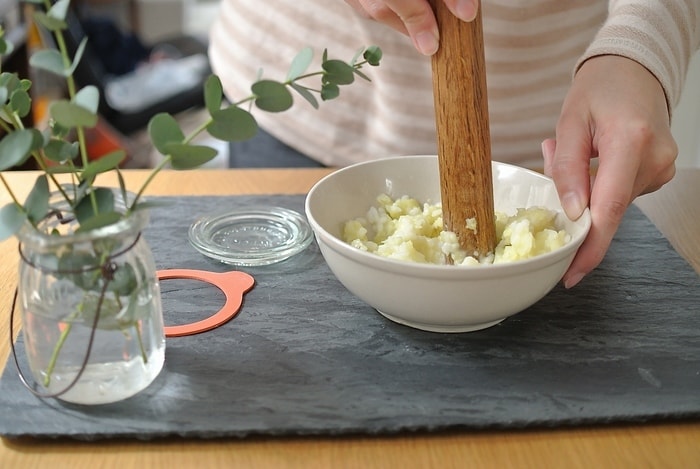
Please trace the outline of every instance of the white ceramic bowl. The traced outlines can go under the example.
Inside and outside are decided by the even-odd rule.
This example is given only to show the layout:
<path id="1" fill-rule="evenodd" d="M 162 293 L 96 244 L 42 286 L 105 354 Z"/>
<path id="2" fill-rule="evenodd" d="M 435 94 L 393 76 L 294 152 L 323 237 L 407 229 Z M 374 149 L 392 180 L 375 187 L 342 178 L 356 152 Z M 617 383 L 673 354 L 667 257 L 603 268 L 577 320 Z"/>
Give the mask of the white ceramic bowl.
<path id="1" fill-rule="evenodd" d="M 492 265 L 462 266 L 419 264 L 390 259 L 362 251 L 344 242 L 341 236 L 344 221 L 365 215 L 381 192 L 396 198 L 406 195 L 422 202 L 435 203 L 441 201 L 437 156 L 407 156 L 376 160 L 345 167 L 323 178 L 309 192 L 305 205 L 306 214 L 326 262 L 339 281 L 351 292 L 393 321 L 420 329 L 439 332 L 465 332 L 489 327 L 529 307 L 545 296 L 561 279 L 590 228 L 590 215 L 587 210 L 577 221 L 571 221 L 564 215 L 552 180 L 538 173 L 515 166 L 493 162 L 494 202 L 496 210 L 512 214 L 517 208 L 540 206 L 559 211 L 558 220 L 573 238 L 565 246 L 555 251 L 526 260 Z"/>

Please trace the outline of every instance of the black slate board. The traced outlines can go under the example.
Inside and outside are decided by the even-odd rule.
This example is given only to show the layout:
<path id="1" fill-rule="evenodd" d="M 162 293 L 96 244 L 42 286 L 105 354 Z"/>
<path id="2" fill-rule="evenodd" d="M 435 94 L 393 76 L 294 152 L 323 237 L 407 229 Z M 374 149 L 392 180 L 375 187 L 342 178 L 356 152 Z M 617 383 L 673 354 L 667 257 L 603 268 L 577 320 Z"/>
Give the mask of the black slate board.
<path id="1" fill-rule="evenodd" d="M 392 434 L 409 431 L 575 426 L 579 425 L 700 419 L 700 284 L 698 274 L 676 253 L 649 220 L 635 207 L 630 208 L 605 262 L 571 292 L 559 287 L 531 308 L 487 330 L 462 334 L 442 334 L 419 331 L 390 322 L 346 291 L 329 272 L 314 242 L 305 252 L 277 265 L 244 269 L 256 278 L 256 287 L 246 295 L 241 313 L 226 325 L 201 335 L 167 339 L 166 367 L 149 389 L 121 403 L 86 408 L 33 397 L 20 383 L 13 363 L 9 361 L 0 380 L 0 434 L 6 437 L 67 437 L 81 439 L 128 438 L 149 439 L 170 436 L 197 438 L 324 434 Z M 232 268 L 200 256 L 187 242 L 188 225 L 199 215 L 228 205 L 271 204 L 303 211 L 302 196 L 254 196 L 246 197 L 190 197 L 171 199 L 172 205 L 156 209 L 146 234 L 160 268 L 193 268 L 222 271 Z M 206 316 L 220 307 L 223 296 L 213 287 L 194 281 L 171 280 L 161 283 L 167 323 L 181 323 Z"/>

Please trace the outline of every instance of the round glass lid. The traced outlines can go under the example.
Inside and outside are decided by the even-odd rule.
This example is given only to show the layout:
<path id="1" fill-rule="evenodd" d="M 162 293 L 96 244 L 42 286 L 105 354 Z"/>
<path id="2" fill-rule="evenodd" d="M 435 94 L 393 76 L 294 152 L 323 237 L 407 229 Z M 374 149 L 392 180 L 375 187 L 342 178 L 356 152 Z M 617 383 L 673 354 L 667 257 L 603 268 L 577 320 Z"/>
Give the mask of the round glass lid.
<path id="1" fill-rule="evenodd" d="M 189 228 L 189 240 L 193 247 L 206 256 L 227 264 L 243 266 L 254 266 L 267 265 L 282 261 L 304 250 L 312 241 L 313 233 L 305 218 L 296 211 L 276 206 L 251 206 L 238 209 L 215 212 L 199 218 Z"/>

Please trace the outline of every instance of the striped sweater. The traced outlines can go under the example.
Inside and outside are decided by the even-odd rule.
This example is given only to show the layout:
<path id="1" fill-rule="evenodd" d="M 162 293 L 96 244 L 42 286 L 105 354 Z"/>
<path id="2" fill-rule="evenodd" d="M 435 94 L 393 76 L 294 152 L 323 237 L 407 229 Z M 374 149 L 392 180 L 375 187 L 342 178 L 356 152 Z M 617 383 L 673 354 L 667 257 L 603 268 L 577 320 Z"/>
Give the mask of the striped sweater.
<path id="1" fill-rule="evenodd" d="M 322 104 L 318 111 L 301 101 L 290 114 L 255 113 L 261 127 L 283 142 L 331 167 L 387 156 L 436 153 L 436 144 L 430 60 L 415 51 L 409 39 L 385 26 L 361 17 L 342 0 L 224 0 L 210 34 L 210 56 L 213 69 L 221 78 L 227 95 L 232 101 L 250 95 L 249 87 L 262 68 L 264 77 L 283 79 L 293 56 L 305 46 L 328 49 L 330 57 L 349 60 L 361 46 L 380 45 L 385 55 L 380 67 L 366 70 L 373 83 L 358 82 L 342 89 L 338 100 Z M 528 166 L 541 167 L 540 142 L 553 136 L 558 114 L 576 68 L 588 58 L 605 54 L 623 55 L 640 62 L 659 79 L 671 110 L 677 104 L 690 58 L 700 44 L 700 0 L 483 0 L 483 20 L 492 150 L 492 159 Z M 317 49 L 317 66 L 321 51 Z"/>

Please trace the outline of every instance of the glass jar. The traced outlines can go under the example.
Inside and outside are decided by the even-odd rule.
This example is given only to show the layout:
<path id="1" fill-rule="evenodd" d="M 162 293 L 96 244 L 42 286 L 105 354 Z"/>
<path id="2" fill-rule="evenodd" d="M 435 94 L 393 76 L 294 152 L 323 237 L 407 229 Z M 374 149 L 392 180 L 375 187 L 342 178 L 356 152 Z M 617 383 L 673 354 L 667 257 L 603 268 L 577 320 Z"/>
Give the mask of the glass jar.
<path id="1" fill-rule="evenodd" d="M 59 205 L 54 204 L 61 216 L 53 216 L 43 222 L 39 231 L 28 225 L 19 232 L 21 258 L 19 268 L 18 301 L 25 351 L 31 373 L 41 394 L 78 404 L 104 404 L 126 399 L 144 389 L 157 377 L 164 365 L 165 339 L 160 292 L 155 265 L 150 248 L 141 233 L 148 221 L 147 210 L 137 210 L 128 217 L 108 226 L 84 232 L 75 232 L 76 223 L 65 221 L 66 212 Z M 115 210 L 126 210 L 125 204 L 115 194 Z M 61 230 L 61 235 L 49 234 Z"/>

